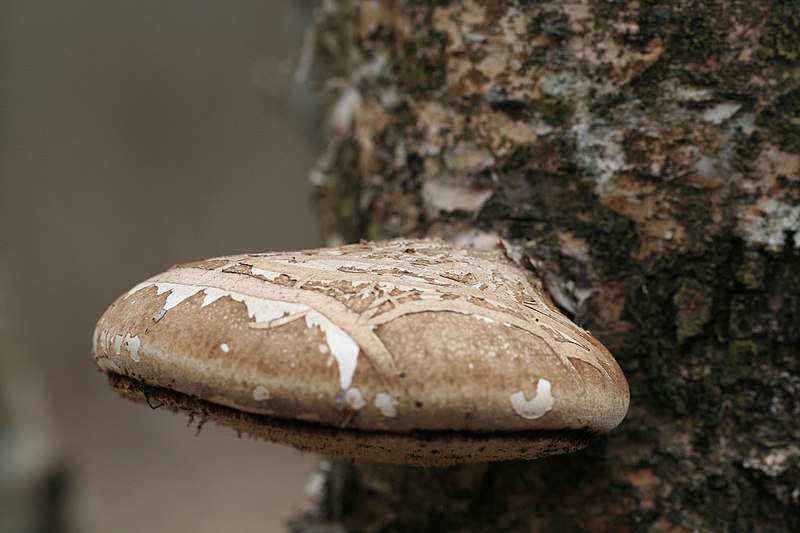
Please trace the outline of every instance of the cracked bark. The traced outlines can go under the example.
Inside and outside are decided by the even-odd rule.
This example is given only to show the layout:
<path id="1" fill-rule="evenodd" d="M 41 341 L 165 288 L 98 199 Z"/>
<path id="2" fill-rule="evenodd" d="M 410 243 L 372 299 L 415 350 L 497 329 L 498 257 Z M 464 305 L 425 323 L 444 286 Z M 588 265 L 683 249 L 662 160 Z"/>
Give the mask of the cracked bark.
<path id="1" fill-rule="evenodd" d="M 608 437 L 598 439 L 584 452 L 525 463 L 477 465 L 438 470 L 337 463 L 323 465 L 318 499 L 292 521 L 292 531 L 800 531 L 800 162 L 800 4 L 790 0 L 743 3 L 726 0 L 707 2 L 479 2 L 465 1 L 326 2 L 318 9 L 315 45 L 319 74 L 331 105 L 327 146 L 312 177 L 318 187 L 316 202 L 330 242 L 432 235 L 463 243 L 484 244 L 499 236 L 521 246 L 537 263 L 554 299 L 613 351 L 629 379 L 633 404 L 625 422 Z"/>

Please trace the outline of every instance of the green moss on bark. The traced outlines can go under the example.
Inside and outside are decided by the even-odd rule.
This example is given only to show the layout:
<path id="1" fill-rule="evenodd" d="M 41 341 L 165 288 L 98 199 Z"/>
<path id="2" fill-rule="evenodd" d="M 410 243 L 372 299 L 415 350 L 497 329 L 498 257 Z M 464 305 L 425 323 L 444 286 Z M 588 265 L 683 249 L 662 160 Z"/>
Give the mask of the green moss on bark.
<path id="1" fill-rule="evenodd" d="M 800 6 L 795 0 L 775 0 L 771 3 L 768 13 L 768 20 L 763 31 L 761 41 L 763 47 L 760 51 L 760 57 L 764 60 L 782 62 L 792 64 L 797 63 L 800 58 Z"/>

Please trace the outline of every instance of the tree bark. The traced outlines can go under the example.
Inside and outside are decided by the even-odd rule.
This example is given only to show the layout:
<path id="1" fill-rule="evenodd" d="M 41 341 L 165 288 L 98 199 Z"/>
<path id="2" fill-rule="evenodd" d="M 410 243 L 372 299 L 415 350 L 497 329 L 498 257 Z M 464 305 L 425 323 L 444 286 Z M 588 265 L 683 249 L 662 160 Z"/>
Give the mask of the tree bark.
<path id="1" fill-rule="evenodd" d="M 317 202 L 330 242 L 436 235 L 459 243 L 483 246 L 501 237 L 523 247 L 556 302 L 615 353 L 629 380 L 633 405 L 621 427 L 579 453 L 529 462 L 475 465 L 436 470 L 341 463 L 323 464 L 318 500 L 291 525 L 297 531 L 800 531 L 800 97 L 800 4 L 796 0 L 636 2 L 407 1 L 323 2 L 317 13 L 316 50 L 332 107 L 326 149 L 312 177 L 318 187 Z"/>

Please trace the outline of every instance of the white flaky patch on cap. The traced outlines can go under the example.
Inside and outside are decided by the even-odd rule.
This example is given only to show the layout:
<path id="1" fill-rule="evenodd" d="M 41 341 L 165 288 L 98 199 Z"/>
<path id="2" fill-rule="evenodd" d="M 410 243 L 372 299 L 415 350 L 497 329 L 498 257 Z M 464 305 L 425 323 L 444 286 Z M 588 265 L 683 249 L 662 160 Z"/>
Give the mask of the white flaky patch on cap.
<path id="1" fill-rule="evenodd" d="M 124 339 L 122 335 L 118 334 L 117 333 L 114 337 L 114 342 L 113 340 L 114 348 L 114 353 L 117 355 L 121 355 L 122 346 Z"/>
<path id="2" fill-rule="evenodd" d="M 396 407 L 398 402 L 393 396 L 384 392 L 382 392 L 376 395 L 374 402 L 375 407 L 380 411 L 383 416 L 390 417 L 394 417 L 397 415 L 397 411 Z"/>
<path id="3" fill-rule="evenodd" d="M 204 289 L 200 287 L 192 285 L 175 286 L 171 287 L 159 286 L 157 284 L 157 295 L 160 295 L 166 292 L 170 293 L 162 309 L 166 311 L 180 304 L 185 300 Z"/>
<path id="4" fill-rule="evenodd" d="M 349 387 L 356 369 L 358 356 L 360 349 L 358 344 L 346 333 L 329 319 L 307 305 L 268 299 L 240 293 L 232 291 L 209 287 L 204 289 L 205 297 L 201 306 L 207 306 L 222 297 L 227 296 L 246 305 L 248 314 L 257 323 L 268 323 L 275 320 L 284 319 L 287 315 L 291 317 L 304 318 L 308 327 L 318 326 L 325 335 L 328 348 L 338 364 L 339 370 L 340 386 L 343 390 Z M 155 285 L 177 285 L 157 283 Z"/>
<path id="5" fill-rule="evenodd" d="M 195 294 L 202 292 L 204 297 L 201 307 L 206 307 L 222 297 L 228 297 L 246 305 L 248 316 L 254 319 L 257 324 L 264 324 L 268 326 L 270 322 L 281 319 L 284 324 L 287 317 L 304 318 L 308 327 L 318 326 L 325 335 L 328 348 L 339 365 L 340 389 L 347 389 L 350 385 L 356 369 L 360 348 L 355 340 L 329 319 L 308 305 L 269 299 L 218 288 L 167 282 L 150 281 L 139 285 L 130 291 L 128 295 L 152 285 L 156 286 L 158 295 L 170 292 L 163 307 L 165 311 L 171 309 Z"/>
<path id="6" fill-rule="evenodd" d="M 252 395 L 255 401 L 264 401 L 269 399 L 270 395 L 269 391 L 267 387 L 263 385 L 257 385 L 253 390 Z"/>
<path id="7" fill-rule="evenodd" d="M 553 408 L 554 403 L 554 399 L 551 393 L 551 382 L 545 379 L 539 379 L 536 388 L 536 393 L 532 399 L 528 400 L 523 391 L 518 391 L 510 396 L 510 401 L 515 412 L 520 416 L 526 419 L 536 419 L 542 417 Z"/>
<path id="8" fill-rule="evenodd" d="M 129 333 L 124 336 L 124 345 L 128 351 L 131 358 L 134 362 L 140 362 L 139 350 L 141 343 L 139 336 L 133 336 Z"/>
<path id="9" fill-rule="evenodd" d="M 359 410 L 364 407 L 366 403 L 361 392 L 358 388 L 348 388 L 344 393 L 344 398 L 345 404 L 354 410 Z"/>
<path id="10" fill-rule="evenodd" d="M 254 275 L 260 276 L 270 281 L 274 281 L 276 279 L 281 276 L 281 273 L 262 269 L 255 267 L 251 267 L 251 273 Z"/>
<path id="11" fill-rule="evenodd" d="M 108 355 L 109 349 L 109 332 L 104 329 L 99 331 L 99 327 L 96 331 L 97 341 L 97 353 L 103 355 Z"/>

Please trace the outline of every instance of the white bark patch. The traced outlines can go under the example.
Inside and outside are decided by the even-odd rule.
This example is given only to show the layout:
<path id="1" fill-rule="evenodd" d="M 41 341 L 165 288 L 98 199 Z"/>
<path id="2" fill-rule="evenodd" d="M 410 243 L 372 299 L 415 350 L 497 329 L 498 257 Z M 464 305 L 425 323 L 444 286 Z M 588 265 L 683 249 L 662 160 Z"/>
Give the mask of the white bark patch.
<path id="1" fill-rule="evenodd" d="M 473 174 L 479 172 L 488 168 L 495 164 L 496 160 L 488 150 L 476 146 L 470 143 L 460 143 L 444 154 L 444 162 L 448 169 L 459 174 Z"/>
<path id="2" fill-rule="evenodd" d="M 529 400 L 525 397 L 524 391 L 518 391 L 510 396 L 510 401 L 514 410 L 519 416 L 530 420 L 539 418 L 543 416 L 552 409 L 555 400 L 551 394 L 551 383 L 545 379 L 539 379 L 537 384 L 535 396 Z"/>
<path id="3" fill-rule="evenodd" d="M 139 350 L 141 343 L 139 336 L 131 336 L 129 332 L 124 338 L 124 344 L 129 353 L 130 357 L 135 362 L 140 362 Z"/>
<path id="4" fill-rule="evenodd" d="M 683 102 L 705 102 L 712 99 L 713 95 L 709 90 L 693 87 L 678 87 L 674 93 L 676 100 Z"/>
<path id="5" fill-rule="evenodd" d="M 95 353 L 99 355 L 101 354 L 106 355 L 108 350 L 107 348 L 108 340 L 108 332 L 105 330 L 100 331 L 96 330 L 96 336 L 97 340 L 95 343 Z"/>
<path id="6" fill-rule="evenodd" d="M 345 404 L 349 406 L 352 410 L 359 410 L 364 407 L 366 403 L 361 392 L 358 388 L 348 388 L 344 394 L 344 398 Z"/>
<path id="7" fill-rule="evenodd" d="M 454 236 L 453 241 L 455 245 L 464 248 L 470 248 L 485 251 L 492 251 L 496 249 L 500 240 L 500 236 L 492 232 L 486 232 L 475 229 L 471 229 L 459 233 Z"/>
<path id="8" fill-rule="evenodd" d="M 707 178 L 718 178 L 721 174 L 718 163 L 712 158 L 701 156 L 694 165 L 694 168 L 698 175 Z"/>
<path id="9" fill-rule="evenodd" d="M 774 478 L 781 475 L 800 459 L 800 448 L 793 445 L 787 447 L 775 449 L 764 455 L 760 456 L 756 455 L 748 458 L 743 461 L 743 466 L 748 469 L 753 469 L 758 470 L 770 477 Z"/>
<path id="10" fill-rule="evenodd" d="M 341 131 L 345 131 L 349 129 L 353 122 L 357 110 L 361 105 L 361 98 L 357 89 L 351 87 L 344 91 L 334 106 L 330 124 L 335 128 Z"/>
<path id="11" fill-rule="evenodd" d="M 554 127 L 542 121 L 536 121 L 532 126 L 532 130 L 537 136 L 542 137 L 548 135 L 554 131 Z"/>
<path id="12" fill-rule="evenodd" d="M 254 400 L 259 401 L 264 401 L 269 399 L 270 395 L 269 391 L 267 387 L 263 385 L 257 385 L 253 390 L 252 395 Z"/>
<path id="13" fill-rule="evenodd" d="M 424 202 L 428 212 L 435 217 L 440 211 L 448 212 L 461 211 L 469 213 L 477 212 L 494 192 L 490 189 L 476 189 L 459 186 L 453 186 L 434 180 L 425 182 L 422 189 Z"/>
<path id="14" fill-rule="evenodd" d="M 570 131 L 576 140 L 578 161 L 580 166 L 588 176 L 592 177 L 597 184 L 596 191 L 601 194 L 609 187 L 612 180 L 618 172 L 629 169 L 630 165 L 627 160 L 622 144 L 623 140 L 621 132 L 600 122 L 590 124 L 580 123 L 573 126 Z"/>
<path id="15" fill-rule="evenodd" d="M 538 83 L 541 91 L 548 95 L 566 97 L 579 97 L 587 94 L 591 86 L 591 82 L 582 76 L 560 73 L 542 76 Z"/>
<path id="16" fill-rule="evenodd" d="M 383 416 L 390 417 L 394 417 L 397 415 L 397 411 L 396 407 L 398 402 L 392 395 L 383 392 L 376 395 L 374 402 L 375 407 L 380 411 Z"/>
<path id="17" fill-rule="evenodd" d="M 787 233 L 793 232 L 794 234 L 791 244 L 795 247 L 800 247 L 800 206 L 793 206 L 774 200 L 766 200 L 759 203 L 760 216 L 749 218 L 741 221 L 742 228 L 748 240 L 752 242 L 760 243 L 773 250 L 780 250 L 786 241 Z"/>
<path id="18" fill-rule="evenodd" d="M 741 108 L 741 104 L 729 102 L 725 102 L 704 110 L 703 115 L 704 120 L 713 124 L 718 125 L 722 123 L 731 117 Z"/>

